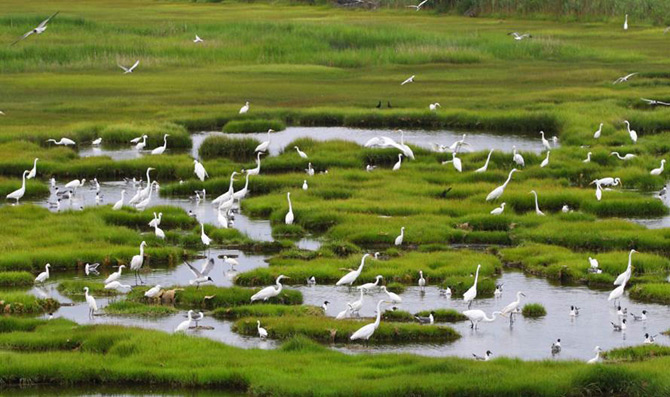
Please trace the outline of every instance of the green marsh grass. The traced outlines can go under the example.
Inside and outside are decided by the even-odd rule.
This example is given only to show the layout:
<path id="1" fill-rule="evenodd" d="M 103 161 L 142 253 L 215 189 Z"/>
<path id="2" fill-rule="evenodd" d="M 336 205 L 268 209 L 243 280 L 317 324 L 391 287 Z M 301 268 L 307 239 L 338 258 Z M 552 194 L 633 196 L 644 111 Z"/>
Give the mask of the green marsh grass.
<path id="1" fill-rule="evenodd" d="M 0 272 L 0 287 L 7 287 L 28 286 L 33 285 L 35 277 L 31 273 L 24 271 L 11 271 L 9 272 Z"/>
<path id="2" fill-rule="evenodd" d="M 302 305 L 291 305 L 289 306 L 281 304 L 265 304 L 263 305 L 247 305 L 228 307 L 221 307 L 214 310 L 212 314 L 215 318 L 232 319 L 237 319 L 247 317 L 270 317 L 293 316 L 324 316 L 323 309 L 319 307 Z"/>
<path id="3" fill-rule="evenodd" d="M 104 311 L 106 314 L 118 316 L 130 316 L 151 317 L 168 316 L 177 313 L 177 309 L 169 306 L 155 305 L 149 305 L 125 300 L 113 302 L 104 307 Z"/>
<path id="4" fill-rule="evenodd" d="M 53 299 L 41 299 L 29 294 L 21 292 L 14 292 L 0 291 L 0 307 L 5 314 L 38 314 L 54 312 L 56 310 L 60 307 L 59 302 Z"/>
<path id="5" fill-rule="evenodd" d="M 204 140 L 199 150 L 199 154 L 202 159 L 207 160 L 217 159 L 222 157 L 241 162 L 247 162 L 255 159 L 255 149 L 261 142 L 252 138 L 232 138 L 225 136 L 210 136 Z"/>
<path id="6" fill-rule="evenodd" d="M 545 316 L 547 314 L 546 310 L 542 304 L 536 303 L 529 303 L 524 305 L 521 312 L 524 317 L 531 318 L 537 318 Z"/>
<path id="7" fill-rule="evenodd" d="M 437 309 L 435 310 L 425 310 L 414 314 L 414 315 L 406 311 L 400 310 L 385 310 L 382 316 L 383 320 L 394 322 L 415 322 L 417 321 L 414 316 L 427 317 L 432 312 L 434 312 L 434 318 L 436 322 L 448 322 L 452 323 L 457 322 L 468 320 L 463 314 L 453 309 Z"/>
<path id="8" fill-rule="evenodd" d="M 232 120 L 226 123 L 223 127 L 223 132 L 228 133 L 253 133 L 266 132 L 271 129 L 275 131 L 280 131 L 285 129 L 286 125 L 280 120 L 247 119 L 243 119 L 241 120 Z"/>

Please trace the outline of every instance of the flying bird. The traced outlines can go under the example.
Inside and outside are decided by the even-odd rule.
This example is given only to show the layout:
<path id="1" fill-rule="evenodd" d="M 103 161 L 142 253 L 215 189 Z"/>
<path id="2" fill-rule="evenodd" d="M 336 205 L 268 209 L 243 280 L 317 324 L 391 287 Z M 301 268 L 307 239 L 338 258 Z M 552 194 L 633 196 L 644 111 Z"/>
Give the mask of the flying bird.
<path id="1" fill-rule="evenodd" d="M 405 80 L 401 83 L 401 86 L 409 83 L 413 83 L 414 81 L 415 75 L 412 75 L 412 76 Z"/>
<path id="2" fill-rule="evenodd" d="M 406 7 L 408 8 L 415 8 L 417 12 L 418 11 L 430 0 L 424 0 L 417 5 L 410 5 Z"/>
<path id="3" fill-rule="evenodd" d="M 139 65 L 140 61 L 138 60 L 129 68 L 127 68 L 119 64 L 117 64 L 120 68 L 124 70 L 124 74 L 133 73 L 134 69 Z"/>
<path id="4" fill-rule="evenodd" d="M 635 73 L 631 73 L 627 75 L 621 77 L 614 81 L 613 84 L 617 84 L 621 83 L 626 82 L 633 76 L 638 74 L 636 71 Z"/>
<path id="5" fill-rule="evenodd" d="M 48 18 L 40 23 L 37 27 L 29 31 L 12 43 L 9 45 L 12 46 L 28 37 L 33 34 L 38 34 L 38 35 L 42 33 L 46 30 L 48 26 L 47 25 L 50 20 L 56 16 L 59 12 L 58 10 L 57 12 L 52 15 Z"/>
<path id="6" fill-rule="evenodd" d="M 512 35 L 514 38 L 514 39 L 518 41 L 522 40 L 526 38 L 532 38 L 532 35 L 528 34 L 529 33 L 520 34 L 517 32 L 510 32 L 512 33 L 508 33 L 508 35 Z"/>
<path id="7" fill-rule="evenodd" d="M 193 41 L 195 43 L 200 43 L 204 42 L 203 38 L 202 40 L 196 33 L 195 38 Z"/>

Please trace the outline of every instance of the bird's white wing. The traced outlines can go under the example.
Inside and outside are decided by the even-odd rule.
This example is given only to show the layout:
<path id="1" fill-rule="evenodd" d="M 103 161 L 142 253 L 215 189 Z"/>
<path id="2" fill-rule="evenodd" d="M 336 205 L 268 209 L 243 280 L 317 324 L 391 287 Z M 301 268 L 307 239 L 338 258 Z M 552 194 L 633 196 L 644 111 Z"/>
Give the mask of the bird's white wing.
<path id="1" fill-rule="evenodd" d="M 126 72 L 130 71 L 129 70 L 129 69 L 119 64 L 116 65 L 118 66 Z"/>
<path id="2" fill-rule="evenodd" d="M 203 274 L 189 263 L 190 262 L 185 262 L 189 268 L 196 278 L 204 277 L 203 276 Z"/>
<path id="3" fill-rule="evenodd" d="M 643 101 L 647 102 L 648 104 L 652 104 L 652 103 L 656 102 L 656 101 L 649 99 L 643 98 L 639 98 Z"/>
<path id="4" fill-rule="evenodd" d="M 138 60 L 129 68 L 129 72 L 130 70 L 131 72 L 139 65 L 140 61 Z"/>
<path id="5" fill-rule="evenodd" d="M 639 73 L 635 72 L 635 73 L 627 74 L 629 75 L 625 76 L 625 79 L 627 79 Z"/>
<path id="6" fill-rule="evenodd" d="M 57 15 L 58 15 L 59 11 L 58 11 L 52 15 L 48 18 L 40 23 L 37 28 L 42 28 L 53 18 Z"/>
<path id="7" fill-rule="evenodd" d="M 429 1 L 430 0 L 423 0 L 423 1 L 419 3 L 418 7 L 422 7 L 423 5 Z"/>
<path id="8" fill-rule="evenodd" d="M 211 257 L 205 264 L 204 263 L 201 270 L 201 274 L 204 276 L 207 276 L 211 271 L 214 267 L 214 261 Z"/>
<path id="9" fill-rule="evenodd" d="M 10 44 L 10 46 L 11 46 L 26 38 L 35 32 L 32 30 L 30 30 L 22 36 Z"/>
<path id="10" fill-rule="evenodd" d="M 92 263 L 94 264 L 89 264 L 89 270 L 93 271 L 97 269 L 100 264 L 101 263 Z"/>

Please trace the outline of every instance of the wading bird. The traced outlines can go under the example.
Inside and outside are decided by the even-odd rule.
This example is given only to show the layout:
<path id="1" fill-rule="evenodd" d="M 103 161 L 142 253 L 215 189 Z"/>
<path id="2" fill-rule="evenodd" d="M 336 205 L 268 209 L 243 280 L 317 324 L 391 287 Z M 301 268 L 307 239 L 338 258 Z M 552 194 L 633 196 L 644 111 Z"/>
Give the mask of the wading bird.
<path id="1" fill-rule="evenodd" d="M 435 312 L 431 311 L 428 316 L 419 316 L 415 315 L 414 318 L 421 324 L 434 324 L 434 318 Z"/>
<path id="2" fill-rule="evenodd" d="M 478 277 L 481 266 L 482 265 L 478 264 L 476 272 L 474 281 L 473 286 L 470 287 L 463 295 L 464 303 L 465 301 L 468 305 L 468 309 L 470 309 L 473 300 L 476 298 L 477 294 L 477 287 Z"/>
<path id="3" fill-rule="evenodd" d="M 522 155 L 517 151 L 516 146 L 513 146 L 513 162 L 517 164 L 518 166 L 525 167 L 525 161 Z"/>
<path id="4" fill-rule="evenodd" d="M 548 149 L 546 156 L 546 158 L 541 162 L 540 167 L 542 168 L 546 167 L 549 163 L 549 157 L 551 152 Z"/>
<path id="5" fill-rule="evenodd" d="M 486 171 L 488 167 L 492 153 L 493 153 L 494 149 L 492 149 L 490 150 L 485 163 L 482 167 L 474 171 L 474 172 L 478 173 L 482 173 Z"/>
<path id="6" fill-rule="evenodd" d="M 439 103 L 435 102 L 437 103 L 430 104 L 429 106 L 429 110 L 435 112 L 439 106 L 440 107 L 441 107 Z"/>
<path id="7" fill-rule="evenodd" d="M 308 176 L 314 176 L 315 172 L 314 167 L 313 169 L 312 164 L 310 161 L 308 164 L 308 168 L 306 169 L 305 170 Z"/>
<path id="8" fill-rule="evenodd" d="M 359 340 L 357 339 L 367 340 L 371 337 L 379 326 L 381 318 L 381 305 L 386 302 L 384 300 L 380 300 L 377 305 L 377 314 L 375 322 L 364 326 L 355 332 L 350 338 L 350 340 Z"/>
<path id="9" fill-rule="evenodd" d="M 535 201 L 535 211 L 537 215 L 543 216 L 545 215 L 539 208 L 538 200 L 538 196 L 535 190 L 532 190 L 530 193 L 534 195 Z"/>
<path id="10" fill-rule="evenodd" d="M 198 160 L 194 159 L 194 172 L 198 178 L 199 179 L 204 182 L 205 179 L 209 176 L 205 168 L 202 163 L 201 164 Z"/>
<path id="11" fill-rule="evenodd" d="M 600 123 L 599 127 L 595 132 L 593 136 L 594 139 L 596 139 L 600 138 L 602 132 L 602 128 L 604 124 L 605 123 Z"/>
<path id="12" fill-rule="evenodd" d="M 635 130 L 631 130 L 630 126 L 630 122 L 628 120 L 624 120 L 625 125 L 626 123 L 627 130 L 631 139 L 634 142 L 632 143 L 636 143 L 638 139 L 637 133 Z"/>
<path id="13" fill-rule="evenodd" d="M 28 37 L 33 34 L 37 34 L 37 35 L 41 34 L 46 30 L 48 26 L 47 25 L 49 21 L 57 15 L 58 15 L 59 11 L 58 11 L 43 21 L 36 27 L 33 29 L 29 31 L 19 38 L 10 44 L 10 46 L 12 46 Z"/>
<path id="14" fill-rule="evenodd" d="M 400 234 L 395 238 L 394 243 L 395 246 L 399 246 L 402 245 L 404 238 L 404 234 L 405 228 L 404 225 L 401 229 Z"/>
<path id="15" fill-rule="evenodd" d="M 261 327 L 261 324 L 259 320 L 257 320 L 257 330 L 258 334 L 261 339 L 266 339 L 268 335 L 268 333 L 266 329 Z"/>
<path id="16" fill-rule="evenodd" d="M 45 266 L 45 271 L 40 273 L 35 279 L 35 283 L 44 284 L 45 281 L 49 279 L 50 275 L 49 268 L 50 270 L 50 265 L 48 262 Z"/>
<path id="17" fill-rule="evenodd" d="M 599 362 L 601 349 L 599 346 L 596 346 L 594 350 L 596 352 L 596 356 L 593 358 L 587 361 L 587 364 L 595 364 Z"/>
<path id="18" fill-rule="evenodd" d="M 22 187 L 10 193 L 6 196 L 6 199 L 14 199 L 16 200 L 16 204 L 18 204 L 20 199 L 25 195 L 26 187 L 26 177 L 29 172 L 30 171 L 26 170 L 23 172 L 22 181 Z"/>
<path id="19" fill-rule="evenodd" d="M 167 138 L 169 135 L 170 134 L 165 134 L 164 137 L 164 145 L 158 147 L 153 149 L 151 152 L 152 155 L 160 155 L 164 153 L 167 148 Z M 149 183 L 148 180 L 147 183 Z"/>
<path id="20" fill-rule="evenodd" d="M 496 315 L 501 313 L 497 311 L 492 313 L 492 317 L 490 318 L 487 317 L 484 311 L 477 309 L 472 310 L 467 310 L 462 312 L 464 316 L 466 316 L 471 323 L 471 329 L 478 329 L 478 324 L 481 322 L 492 322 L 496 320 Z"/>
<path id="21" fill-rule="evenodd" d="M 250 107 L 250 105 L 248 101 L 246 101 L 244 106 L 241 107 L 239 111 L 239 114 L 245 114 L 249 111 Z"/>
<path id="22" fill-rule="evenodd" d="M 494 209 L 489 213 L 493 215 L 498 215 L 502 214 L 505 208 L 506 203 L 504 202 L 503 202 L 500 207 Z"/>
<path id="23" fill-rule="evenodd" d="M 57 141 L 54 139 L 48 139 L 47 142 L 51 142 L 55 144 L 56 145 L 68 146 L 72 146 L 76 145 L 76 142 L 68 138 L 63 137 L 58 141 Z"/>
<path id="24" fill-rule="evenodd" d="M 295 148 L 297 152 L 300 157 L 304 159 L 308 159 L 308 157 L 306 153 L 300 150 L 298 146 L 294 146 L 294 150 Z"/>
<path id="25" fill-rule="evenodd" d="M 426 281 L 423 274 L 422 270 L 419 271 L 419 276 L 418 285 L 422 291 L 425 289 Z"/>
<path id="26" fill-rule="evenodd" d="M 457 153 L 456 152 L 452 152 L 452 160 L 444 161 L 442 163 L 443 165 L 448 163 L 452 163 L 454 168 L 459 172 L 462 172 L 462 163 L 461 159 L 457 157 Z"/>
<path id="27" fill-rule="evenodd" d="M 621 285 L 626 283 L 630 280 L 632 273 L 632 255 L 633 253 L 637 253 L 639 252 L 632 248 L 629 254 L 628 262 L 626 270 L 617 277 L 614 282 L 613 285 Z"/>
<path id="28" fill-rule="evenodd" d="M 581 162 L 586 163 L 587 163 L 591 161 L 591 158 L 592 152 L 588 152 L 587 155 L 586 159 L 585 159 Z"/>
<path id="29" fill-rule="evenodd" d="M 189 310 L 187 314 L 188 319 L 182 322 L 176 327 L 174 332 L 184 332 L 190 328 L 192 320 L 193 310 Z"/>
<path id="30" fill-rule="evenodd" d="M 389 299 L 392 303 L 398 304 L 402 302 L 402 300 L 400 296 L 392 292 L 388 291 L 386 286 L 381 286 L 381 290 L 386 293 Z"/>
<path id="31" fill-rule="evenodd" d="M 213 200 L 212 199 L 212 204 L 215 205 L 219 205 L 228 201 L 233 198 L 234 192 L 234 177 L 238 174 L 235 170 L 231 174 L 230 178 L 229 187 L 228 191 L 222 194 Z"/>
<path id="32" fill-rule="evenodd" d="M 125 265 L 120 265 L 117 272 L 114 272 L 109 275 L 104 281 L 104 284 L 108 284 L 119 279 L 121 277 L 122 273 L 122 271 L 125 267 Z"/>
<path id="33" fill-rule="evenodd" d="M 344 276 L 339 279 L 336 283 L 337 286 L 344 285 L 352 285 L 360 275 L 365 264 L 365 259 L 371 254 L 365 253 L 362 258 L 359 266 L 356 270 L 352 270 Z"/>
<path id="34" fill-rule="evenodd" d="M 613 82 L 613 84 L 617 84 L 621 83 L 626 82 L 632 77 L 638 74 L 636 71 L 635 73 L 631 73 L 627 75 L 620 77 Z"/>
<path id="35" fill-rule="evenodd" d="M 551 351 L 552 355 L 556 355 L 556 354 L 560 353 L 561 349 L 562 349 L 561 344 L 561 339 L 559 338 L 558 340 L 551 345 Z"/>
<path id="36" fill-rule="evenodd" d="M 631 160 L 636 157 L 636 155 L 631 153 L 628 153 L 623 156 L 621 156 L 619 152 L 611 152 L 610 156 L 616 156 L 618 159 L 626 161 Z"/>
<path id="37" fill-rule="evenodd" d="M 161 224 L 162 218 L 162 212 L 158 213 L 158 215 L 157 216 L 155 212 L 153 214 L 154 218 L 148 224 L 149 227 L 159 226 Z"/>
<path id="38" fill-rule="evenodd" d="M 135 149 L 139 151 L 139 150 L 143 150 L 146 146 L 146 140 L 148 136 L 147 135 L 143 135 L 141 138 L 141 141 L 136 142 Z"/>
<path id="39" fill-rule="evenodd" d="M 290 278 L 283 275 L 279 275 L 276 280 L 276 286 L 269 286 L 262 289 L 251 297 L 251 302 L 259 300 L 267 301 L 269 299 L 278 296 L 281 292 L 283 288 L 281 281 L 283 279 L 288 279 Z"/>
<path id="40" fill-rule="evenodd" d="M 288 225 L 292 225 L 294 221 L 294 215 L 292 207 L 292 204 L 290 196 L 290 192 L 287 192 L 287 198 L 289 209 L 286 215 L 285 216 L 285 224 Z"/>
<path id="41" fill-rule="evenodd" d="M 146 246 L 146 242 L 142 241 L 139 248 L 140 252 L 139 254 L 132 257 L 130 263 L 130 269 L 135 272 L 136 286 L 138 277 L 142 284 L 143 282 L 140 275 L 139 277 L 139 272 L 143 266 L 144 260 L 144 247 Z"/>
<path id="42" fill-rule="evenodd" d="M 614 301 L 615 306 L 616 305 L 618 300 L 623 296 L 625 287 L 627 282 L 623 282 L 623 283 L 613 290 L 610 293 L 608 297 L 608 301 Z"/>
<path id="43" fill-rule="evenodd" d="M 85 299 L 89 308 L 89 317 L 92 317 L 98 309 L 96 300 L 93 296 L 89 295 L 89 289 L 88 287 L 84 287 L 85 295 Z"/>
<path id="44" fill-rule="evenodd" d="M 126 285 L 121 283 L 118 281 L 113 281 L 105 284 L 104 289 L 109 290 L 114 290 L 118 292 L 123 293 L 125 294 L 130 292 L 133 288 L 129 285 Z"/>
<path id="45" fill-rule="evenodd" d="M 30 171 L 26 178 L 28 179 L 32 179 L 35 178 L 37 170 L 36 165 L 39 158 L 35 158 L 33 167 Z"/>
<path id="46" fill-rule="evenodd" d="M 360 289 L 360 295 L 359 299 L 351 303 L 348 303 L 351 309 L 352 314 L 354 313 L 358 314 L 363 305 L 364 299 L 364 291 Z"/>
<path id="47" fill-rule="evenodd" d="M 417 12 L 418 11 L 422 8 L 422 6 L 426 4 L 429 0 L 424 0 L 417 5 L 411 5 L 405 6 L 408 8 L 415 8 Z"/>
<path id="48" fill-rule="evenodd" d="M 626 31 L 628 30 L 628 14 L 625 14 L 625 19 L 623 27 L 623 30 Z"/>
<path id="49" fill-rule="evenodd" d="M 541 141 L 543 146 L 548 150 L 552 149 L 551 148 L 551 146 L 548 140 L 546 139 L 545 138 L 544 131 L 540 131 L 541 137 Z"/>
<path id="50" fill-rule="evenodd" d="M 97 268 L 99 267 L 100 263 L 95 263 L 91 264 L 87 263 L 85 266 L 85 273 L 87 276 L 92 273 L 98 274 Z"/>
<path id="51" fill-rule="evenodd" d="M 140 61 L 138 59 L 132 66 L 128 68 L 122 65 L 118 64 L 116 65 L 119 67 L 124 70 L 124 74 L 126 74 L 133 73 L 135 68 L 139 65 Z"/>
<path id="52" fill-rule="evenodd" d="M 153 299 L 159 296 L 159 294 L 161 290 L 161 287 L 158 283 L 157 285 L 151 288 L 144 293 L 144 295 L 146 298 Z"/>
<path id="53" fill-rule="evenodd" d="M 658 105 L 665 106 L 670 106 L 670 103 L 660 101 L 651 99 L 643 98 L 640 99 L 648 104 L 648 105 L 653 106 L 660 106 Z"/>
<path id="54" fill-rule="evenodd" d="M 510 315 L 510 325 L 513 321 L 513 314 L 516 312 L 520 305 L 521 296 L 526 296 L 523 292 L 519 291 L 518 291 L 516 296 L 516 300 L 507 305 L 500 313 L 501 316 L 505 316 Z"/>
<path id="55" fill-rule="evenodd" d="M 361 285 L 357 287 L 356 288 L 365 292 L 370 292 L 373 288 L 378 287 L 379 283 L 383 277 L 382 275 L 377 275 L 375 278 L 375 282 L 373 283 L 368 283 Z"/>
<path id="56" fill-rule="evenodd" d="M 398 154 L 398 160 L 394 165 L 392 169 L 392 171 L 396 171 L 400 169 L 402 164 L 402 153 Z"/>
<path id="57" fill-rule="evenodd" d="M 659 168 L 656 168 L 650 171 L 650 174 L 654 176 L 660 175 L 664 170 L 664 167 L 666 160 L 662 158 L 661 163 Z"/>
<path id="58" fill-rule="evenodd" d="M 100 137 L 92 141 L 92 145 L 94 146 L 98 146 L 101 145 L 102 141 L 102 138 Z"/>
<path id="59" fill-rule="evenodd" d="M 270 128 L 267 132 L 268 137 L 266 141 L 264 141 L 255 148 L 255 152 L 264 152 L 268 150 L 270 143 L 270 134 L 275 131 L 271 129 Z M 260 166 L 260 158 L 259 156 L 257 161 Z"/>

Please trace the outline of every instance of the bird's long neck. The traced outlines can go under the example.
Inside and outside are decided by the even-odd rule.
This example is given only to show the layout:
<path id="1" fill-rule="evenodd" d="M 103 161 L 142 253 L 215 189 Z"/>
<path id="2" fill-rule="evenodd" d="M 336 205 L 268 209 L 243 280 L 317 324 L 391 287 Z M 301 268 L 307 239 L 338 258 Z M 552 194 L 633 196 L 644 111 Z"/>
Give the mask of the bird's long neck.
<path id="1" fill-rule="evenodd" d="M 140 245 L 140 256 L 143 256 L 144 254 L 144 245 Z"/>
<path id="2" fill-rule="evenodd" d="M 478 281 L 478 277 L 479 271 L 480 268 L 478 266 L 476 273 L 474 282 L 474 286 L 476 286 Z"/>
<path id="3" fill-rule="evenodd" d="M 507 179 L 503 185 L 503 186 L 507 186 L 508 184 L 511 180 L 513 173 L 513 172 L 512 170 L 509 174 Z"/>
<path id="4" fill-rule="evenodd" d="M 36 166 L 36 162 L 37 164 L 38 159 L 35 159 L 34 162 L 34 169 Z"/>
<path id="5" fill-rule="evenodd" d="M 150 171 L 151 170 L 147 170 L 147 183 L 150 190 L 151 188 Z"/>
<path id="6" fill-rule="evenodd" d="M 629 254 L 629 259 L 628 263 L 627 270 L 630 270 L 632 265 L 632 256 L 633 252 L 632 250 Z"/>
<path id="7" fill-rule="evenodd" d="M 248 188 L 249 180 L 250 175 L 247 172 L 246 179 L 246 180 L 244 188 L 246 189 Z"/>
<path id="8" fill-rule="evenodd" d="M 229 191 L 232 190 L 233 190 L 234 178 L 233 180 L 234 176 L 235 175 L 231 175 L 229 187 Z"/>
<path id="9" fill-rule="evenodd" d="M 361 261 L 361 263 L 358 268 L 357 271 L 358 275 L 359 274 L 361 273 L 364 266 L 366 257 L 364 256 Z"/>
<path id="10" fill-rule="evenodd" d="M 280 291 L 284 288 L 283 287 L 281 283 L 281 279 L 278 278 L 276 281 L 276 288 L 277 292 L 282 292 Z"/>
<path id="11" fill-rule="evenodd" d="M 166 147 L 167 143 L 167 135 L 165 135 L 164 138 L 164 147 Z"/>
<path id="12" fill-rule="evenodd" d="M 260 151 L 257 155 L 257 161 L 256 159 L 257 165 L 258 166 L 260 166 L 260 159 L 261 153 Z"/>
<path id="13" fill-rule="evenodd" d="M 26 177 L 26 173 L 24 171 L 22 178 L 22 188 L 25 188 Z"/>
<path id="14" fill-rule="evenodd" d="M 492 322 L 494 321 L 496 317 L 496 313 L 493 313 L 491 318 L 488 318 L 485 313 L 484 316 L 484 321 L 488 322 Z"/>
<path id="15" fill-rule="evenodd" d="M 290 196 L 287 196 L 288 203 L 289 207 L 289 211 L 292 211 L 292 205 L 291 201 Z"/>
<path id="16" fill-rule="evenodd" d="M 487 158 L 485 165 L 486 167 L 489 163 L 490 159 L 493 152 L 493 150 L 491 150 L 488 155 Z"/>
<path id="17" fill-rule="evenodd" d="M 47 276 L 49 276 L 49 267 L 47 267 L 49 266 L 45 267 L 45 271 Z"/>
<path id="18" fill-rule="evenodd" d="M 535 200 L 536 211 L 539 210 L 538 199 L 537 193 L 534 192 Z"/>
<path id="19" fill-rule="evenodd" d="M 379 326 L 381 317 L 381 307 L 382 301 L 379 301 L 377 307 L 377 315 L 374 325 L 375 323 L 375 328 L 377 328 Z"/>

